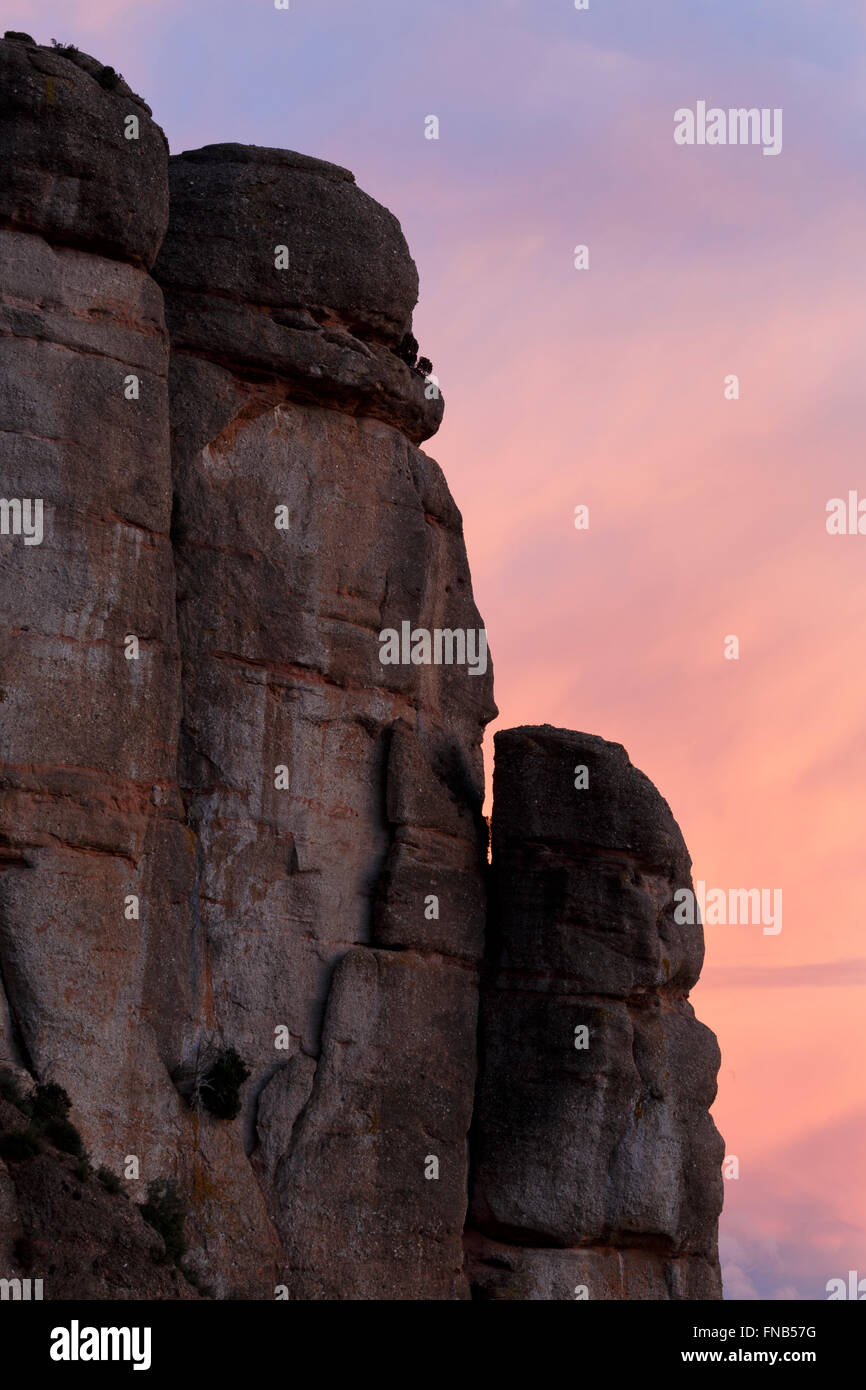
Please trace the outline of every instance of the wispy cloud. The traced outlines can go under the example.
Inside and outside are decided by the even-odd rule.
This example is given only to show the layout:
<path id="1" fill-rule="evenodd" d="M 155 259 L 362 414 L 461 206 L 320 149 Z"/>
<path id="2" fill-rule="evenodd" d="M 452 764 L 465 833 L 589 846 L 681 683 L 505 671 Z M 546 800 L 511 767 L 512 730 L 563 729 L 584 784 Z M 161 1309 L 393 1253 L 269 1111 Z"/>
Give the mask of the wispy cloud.
<path id="1" fill-rule="evenodd" d="M 866 1241 L 863 1230 L 863 1206 L 860 1194 L 853 1198 L 845 1180 L 850 1169 L 861 1170 L 866 1154 L 866 1113 L 861 1106 L 830 1124 L 813 1128 L 795 1140 L 762 1156 L 760 1164 L 742 1163 L 740 1180 L 726 1182 L 726 1210 L 720 1244 L 725 1296 L 732 1299 L 825 1299 L 828 1280 L 846 1277 L 852 1267 L 866 1275 Z"/>
<path id="2" fill-rule="evenodd" d="M 737 989 L 824 988 L 863 987 L 866 983 L 866 957 L 853 957 L 830 962 L 817 962 L 794 965 L 740 966 L 708 966 L 701 977 L 701 988 L 706 989 L 716 988 Z"/>

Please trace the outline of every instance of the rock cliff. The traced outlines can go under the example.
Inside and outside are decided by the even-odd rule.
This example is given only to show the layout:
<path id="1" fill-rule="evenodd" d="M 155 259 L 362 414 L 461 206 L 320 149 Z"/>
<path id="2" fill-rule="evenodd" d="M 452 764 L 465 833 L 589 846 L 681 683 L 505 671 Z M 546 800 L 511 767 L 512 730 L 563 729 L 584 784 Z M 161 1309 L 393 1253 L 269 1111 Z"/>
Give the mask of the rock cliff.
<path id="1" fill-rule="evenodd" d="M 722 1144 L 709 1115 L 720 1057 L 714 1035 L 696 1020 L 687 996 L 704 960 L 701 932 L 674 922 L 674 892 L 691 886 L 689 853 L 667 804 L 617 743 L 545 726 L 497 733 L 493 808 L 491 917 L 479 1039 L 482 1059 L 473 1127 L 473 1164 L 467 1248 L 471 1275 L 481 1297 L 566 1298 L 607 1298 L 720 1298 L 715 1231 L 722 1202 Z"/>
<path id="2" fill-rule="evenodd" d="M 172 157 L 147 107 L 112 70 L 84 55 L 9 34 L 0 45 L 0 151 L 11 174 L 0 190 L 0 429 L 3 457 L 0 803 L 0 1059 L 24 1081 L 62 1084 L 93 1161 L 118 1172 L 137 1201 L 154 1178 L 175 1178 L 187 1204 L 188 1270 L 222 1296 L 317 1299 L 570 1298 L 581 1283 L 593 1298 L 718 1297 L 719 1142 L 708 1114 L 719 1054 L 686 1001 L 702 959 L 701 929 L 673 926 L 672 891 L 688 881 L 689 859 L 668 807 L 615 744 L 544 727 L 498 735 L 491 867 L 488 863 L 480 738 L 496 711 L 482 622 L 474 603 L 459 514 L 438 465 L 418 447 L 441 421 L 441 392 L 407 349 L 419 279 L 397 221 L 339 167 L 285 151 L 223 144 Z M 36 1188 L 18 1159 L 7 1164 L 0 1253 L 11 1265 L 37 1222 Z M 202 1104 L 213 1060 L 234 1049 L 249 1075 L 227 1111 Z M 146 1239 L 142 1240 L 142 1296 L 183 1296 L 149 1268 Z M 109 1273 L 79 1295 L 129 1297 Z M 52 1297 L 72 1297 L 69 1268 L 57 1260 Z M 577 791 L 568 764 L 588 764 L 589 788 Z"/>

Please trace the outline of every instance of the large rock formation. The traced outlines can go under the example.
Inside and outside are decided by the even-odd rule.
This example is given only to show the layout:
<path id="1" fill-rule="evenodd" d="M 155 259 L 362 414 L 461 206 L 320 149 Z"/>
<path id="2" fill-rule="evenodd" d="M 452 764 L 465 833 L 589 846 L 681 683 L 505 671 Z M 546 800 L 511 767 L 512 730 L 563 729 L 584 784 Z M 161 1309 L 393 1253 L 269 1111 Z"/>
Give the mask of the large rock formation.
<path id="1" fill-rule="evenodd" d="M 180 668 L 174 605 L 174 568 L 170 538 L 172 498 L 167 379 L 169 349 L 160 290 L 147 272 L 165 235 L 168 214 L 167 143 L 144 103 L 121 82 L 108 87 L 95 60 L 39 47 L 23 38 L 0 43 L 0 152 L 5 173 L 0 193 L 3 280 L 0 289 L 0 426 L 4 498 L 43 506 L 44 538 L 34 545 L 13 531 L 0 537 L 2 778 L 0 906 L 0 1044 L 7 1060 L 67 1087 L 95 1152 L 118 1171 L 126 1154 L 139 1157 L 143 1180 L 173 1167 L 190 1120 L 166 1073 L 158 1036 L 175 1008 L 175 989 L 161 986 L 183 972 L 186 839 L 175 774 Z"/>
<path id="2" fill-rule="evenodd" d="M 20 34 L 0 43 L 0 151 L 13 173 L 0 191 L 0 425 L 4 452 L 0 587 L 3 597 L 0 790 L 0 1063 L 65 1086 L 94 1161 L 126 1173 L 134 1197 L 155 1177 L 176 1177 L 189 1204 L 190 1266 L 221 1296 L 344 1298 L 556 1297 L 593 1260 L 592 1297 L 718 1296 L 713 1244 L 719 1185 L 709 1117 L 717 1054 L 684 1000 L 700 966 L 701 936 L 671 929 L 668 895 L 688 877 L 688 858 L 666 806 L 613 746 L 588 741 L 594 790 L 541 807 L 543 779 L 585 747 L 581 736 L 517 730 L 500 748 L 496 777 L 493 906 L 487 929 L 483 1059 L 474 1124 L 471 1226 L 464 1249 L 488 867 L 480 739 L 495 710 L 486 647 L 473 663 L 459 644 L 481 639 L 458 513 L 438 465 L 416 447 L 438 428 L 443 401 L 407 350 L 418 277 L 397 221 L 338 167 L 285 151 L 222 144 L 170 159 L 148 109 L 110 69 L 75 51 L 42 48 Z M 204 1067 L 232 1047 L 250 1070 L 238 1118 L 218 1118 L 199 1103 Z M 560 1051 L 559 1032 L 586 1019 L 593 1043 L 587 1053 Z M 35 498 L 44 504 L 44 538 L 11 524 Z M 15 1231 L 37 1220 L 21 1169 Z M 611 863 L 631 878 L 618 895 L 608 885 Z M 146 1296 L 178 1296 L 155 1279 Z"/>
<path id="3" fill-rule="evenodd" d="M 154 273 L 163 286 L 172 341 L 172 434 L 176 490 L 173 528 L 183 675 L 180 782 L 196 855 L 193 931 L 200 942 L 200 1015 L 254 1065 L 244 1135 L 287 1257 L 285 1281 L 294 1297 L 448 1297 L 460 1294 L 466 1179 L 465 1142 L 471 1112 L 477 1000 L 476 969 L 483 941 L 480 737 L 493 712 L 490 670 L 473 678 L 465 665 L 382 665 L 378 633 L 386 629 L 479 629 L 457 511 L 438 466 L 410 443 L 436 429 L 442 402 L 393 351 L 408 330 L 418 287 L 416 270 L 394 217 L 358 189 L 347 170 L 285 152 L 228 145 L 179 156 L 171 161 L 171 223 Z M 427 896 L 439 897 L 438 921 L 424 918 Z M 429 1154 L 439 1161 L 439 1182 L 424 1179 Z M 287 1031 L 288 1047 L 275 1052 L 276 1029 Z"/>
<path id="4" fill-rule="evenodd" d="M 721 1141 L 709 1116 L 720 1057 L 714 1035 L 697 1021 L 686 998 L 704 959 L 702 929 L 674 921 L 674 892 L 691 888 L 689 855 L 667 804 L 617 743 L 545 726 L 497 733 L 492 844 L 491 926 L 480 1035 L 482 1063 L 473 1131 L 473 1166 L 468 1249 L 473 1280 L 481 1297 L 572 1298 L 582 1285 L 588 1298 L 704 1298 L 721 1296 L 715 1234 L 722 1203 Z"/>

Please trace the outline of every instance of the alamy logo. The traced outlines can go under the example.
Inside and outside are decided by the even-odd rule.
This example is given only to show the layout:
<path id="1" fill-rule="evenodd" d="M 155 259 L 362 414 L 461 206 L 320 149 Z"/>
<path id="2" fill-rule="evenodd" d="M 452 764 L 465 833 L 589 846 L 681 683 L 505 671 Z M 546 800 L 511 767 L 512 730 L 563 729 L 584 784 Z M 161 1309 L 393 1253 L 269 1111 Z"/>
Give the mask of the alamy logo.
<path id="1" fill-rule="evenodd" d="M 674 141 L 679 145 L 763 145 L 763 155 L 777 156 L 782 150 L 782 108 L 756 108 L 707 108 L 706 102 L 701 100 L 696 103 L 696 109 L 680 108 L 674 114 Z"/>
<path id="2" fill-rule="evenodd" d="M 847 508 L 844 498 L 831 498 L 826 505 L 827 516 L 826 529 L 829 535 L 866 535 L 866 498 L 860 499 L 856 490 L 848 490 Z"/>
<path id="3" fill-rule="evenodd" d="M 3 1278 L 0 1281 L 0 1301 L 10 1300 L 15 1301 L 43 1300 L 43 1279 L 32 1280 L 28 1278 L 22 1280 L 18 1278 L 7 1279 Z"/>
<path id="4" fill-rule="evenodd" d="M 487 647 L 486 630 L 436 629 L 431 633 L 428 629 L 412 629 L 411 622 L 403 620 L 400 633 L 395 629 L 384 629 L 379 633 L 380 650 L 379 657 L 381 664 L 427 664 L 468 665 L 468 675 L 483 675 L 487 669 Z"/>
<path id="5" fill-rule="evenodd" d="M 678 924 L 734 925 L 763 924 L 763 934 L 777 935 L 782 929 L 782 890 L 756 889 L 707 889 L 704 881 L 698 880 L 694 892 L 689 889 L 677 889 L 674 894 L 674 921 Z"/>
<path id="6" fill-rule="evenodd" d="M 857 1270 L 849 1270 L 848 1275 L 847 1288 L 844 1278 L 832 1278 L 826 1282 L 825 1288 L 829 1301 L 840 1300 L 849 1300 L 862 1301 L 866 1300 L 866 1278 L 859 1278 Z"/>
<path id="7" fill-rule="evenodd" d="M 39 545 L 43 538 L 43 499 L 12 499 L 0 498 L 0 535 L 23 535 L 25 545 Z"/>
<path id="8" fill-rule="evenodd" d="M 56 1361 L 132 1361 L 134 1371 L 147 1370 L 151 1367 L 151 1327 L 80 1327 L 78 1320 L 72 1320 L 69 1328 L 60 1326 L 54 1328 L 51 1333 L 50 1358 Z"/>

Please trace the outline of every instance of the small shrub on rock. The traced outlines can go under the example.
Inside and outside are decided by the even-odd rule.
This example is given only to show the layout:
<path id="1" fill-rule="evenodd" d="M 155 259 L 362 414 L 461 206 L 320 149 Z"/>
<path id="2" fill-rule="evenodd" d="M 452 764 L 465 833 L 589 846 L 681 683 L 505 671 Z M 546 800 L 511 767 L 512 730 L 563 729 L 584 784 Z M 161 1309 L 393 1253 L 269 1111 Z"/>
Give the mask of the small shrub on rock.
<path id="1" fill-rule="evenodd" d="M 36 1133 L 30 1129 L 8 1131 L 0 1136 L 0 1159 L 19 1162 L 29 1160 L 41 1152 L 42 1146 Z"/>
<path id="2" fill-rule="evenodd" d="M 123 1192 L 122 1182 L 120 1178 L 106 1166 L 102 1164 L 99 1168 L 96 1175 L 103 1188 L 114 1196 Z"/>
<path id="3" fill-rule="evenodd" d="M 224 1047 L 212 1038 L 203 1038 L 199 1043 L 194 1060 L 174 1074 L 174 1079 L 178 1089 L 193 1109 L 204 1109 L 218 1119 L 232 1120 L 239 1114 L 241 1106 L 240 1089 L 251 1073 L 234 1047 Z"/>
<path id="4" fill-rule="evenodd" d="M 187 1249 L 184 1233 L 184 1226 L 187 1210 L 173 1179 L 154 1179 L 148 1185 L 147 1200 L 140 1207 L 141 1215 L 161 1236 L 165 1245 L 165 1259 L 178 1265 Z"/>
<path id="5" fill-rule="evenodd" d="M 241 1110 L 240 1089 L 251 1073 L 235 1049 L 230 1047 L 221 1052 L 205 1074 L 200 1089 L 202 1104 L 215 1117 L 228 1120 L 234 1119 Z"/>
<path id="6" fill-rule="evenodd" d="M 53 1121 L 65 1121 L 71 1108 L 71 1100 L 67 1092 L 57 1083 L 50 1082 L 37 1085 L 31 1099 L 31 1113 L 35 1123 L 44 1124 Z"/>
<path id="7" fill-rule="evenodd" d="M 68 1120 L 64 1118 L 57 1118 L 47 1121 L 42 1127 L 42 1131 L 48 1141 L 61 1151 L 77 1158 L 82 1161 L 86 1161 L 87 1155 L 81 1135 L 75 1126 Z"/>
<path id="8" fill-rule="evenodd" d="M 392 349 L 397 357 L 411 367 L 415 366 L 417 358 L 419 344 L 411 332 L 407 332 L 403 337 L 396 349 Z"/>

